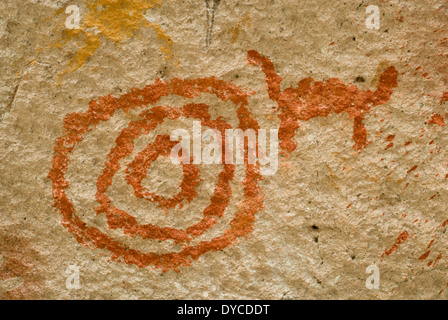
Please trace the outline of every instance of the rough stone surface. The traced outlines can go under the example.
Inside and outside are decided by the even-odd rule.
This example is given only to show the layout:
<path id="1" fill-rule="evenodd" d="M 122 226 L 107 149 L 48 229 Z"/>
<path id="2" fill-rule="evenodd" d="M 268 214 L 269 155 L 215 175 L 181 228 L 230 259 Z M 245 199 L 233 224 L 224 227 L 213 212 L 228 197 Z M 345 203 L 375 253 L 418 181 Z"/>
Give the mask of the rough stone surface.
<path id="1" fill-rule="evenodd" d="M 448 3 L 442 0 L 411 1 L 237 0 L 210 1 L 177 0 L 137 1 L 115 0 L 1 0 L 0 13 L 0 299 L 420 299 L 447 299 L 448 217 L 448 141 L 446 119 L 448 112 Z M 229 190 L 217 187 L 224 165 L 201 165 L 197 196 L 170 210 L 137 196 L 126 178 L 126 167 L 158 135 L 168 135 L 177 128 L 192 129 L 193 117 L 169 115 L 163 123 L 135 139 L 135 148 L 118 161 L 119 165 L 105 193 L 117 209 L 134 216 L 136 223 L 184 229 L 199 222 L 214 196 L 230 195 L 222 215 L 210 229 L 188 242 L 169 239 L 146 239 L 133 228 L 112 228 L 96 196 L 104 185 L 98 180 L 111 161 L 110 155 L 124 129 L 139 121 L 140 112 L 159 106 L 171 111 L 192 103 L 208 105 L 209 119 L 220 119 L 235 129 L 250 118 L 262 129 L 280 129 L 281 144 L 278 173 L 258 180 L 248 166 L 236 165 Z M 151 192 L 168 198 L 178 193 L 184 169 L 162 156 L 152 162 L 141 185 Z M 80 9 L 80 29 L 67 30 L 65 8 L 73 4 Z M 380 269 L 380 288 L 368 290 L 366 269 L 374 264 Z M 380 29 L 367 29 L 367 5 L 379 6 Z M 66 287 L 68 266 L 80 267 L 80 289 Z M 230 86 L 238 99 L 247 94 L 246 115 L 230 97 Z M 258 52 L 272 68 L 264 68 L 249 52 Z M 152 105 L 147 102 L 163 91 L 162 84 L 170 89 Z M 196 248 L 216 237 L 220 240 L 203 246 L 206 253 Z M 149 251 L 167 259 L 150 258 Z M 201 86 L 200 95 L 188 96 Z"/>

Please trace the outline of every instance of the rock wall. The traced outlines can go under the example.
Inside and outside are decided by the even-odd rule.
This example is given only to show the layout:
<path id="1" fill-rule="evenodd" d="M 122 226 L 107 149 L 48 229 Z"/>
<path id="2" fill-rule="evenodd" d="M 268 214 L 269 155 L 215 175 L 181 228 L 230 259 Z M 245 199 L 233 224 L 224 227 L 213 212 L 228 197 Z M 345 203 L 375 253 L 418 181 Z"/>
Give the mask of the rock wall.
<path id="1" fill-rule="evenodd" d="M 448 112 L 448 4 L 441 0 L 298 1 L 176 0 L 26 0 L 3 0 L 0 4 L 0 255 L 0 298 L 5 299 L 447 299 L 448 216 L 448 141 L 446 119 Z M 226 130 L 253 131 L 260 142 L 261 130 L 267 130 L 267 148 L 256 147 L 258 160 L 270 150 L 277 167 L 269 174 L 263 174 L 261 162 L 249 163 L 249 147 L 242 163 L 225 162 Z M 209 128 L 220 134 L 217 163 L 205 164 L 205 148 L 211 144 L 203 134 Z M 182 141 L 187 163 L 173 163 L 172 149 Z M 190 134 L 181 139 L 172 137 L 174 131 Z"/>

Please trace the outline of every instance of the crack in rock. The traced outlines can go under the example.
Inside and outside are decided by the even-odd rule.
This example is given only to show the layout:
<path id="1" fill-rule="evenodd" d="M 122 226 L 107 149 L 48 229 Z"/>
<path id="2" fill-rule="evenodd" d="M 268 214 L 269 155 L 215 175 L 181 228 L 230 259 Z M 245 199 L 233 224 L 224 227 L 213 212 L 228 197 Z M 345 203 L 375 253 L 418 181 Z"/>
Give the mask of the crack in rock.
<path id="1" fill-rule="evenodd" d="M 213 30 L 215 13 L 221 1 L 222 0 L 205 0 L 207 13 L 207 28 L 206 41 L 206 45 L 208 48 L 211 44 L 213 34 Z"/>
<path id="2" fill-rule="evenodd" d="M 18 90 L 20 86 L 21 81 L 16 85 L 13 91 L 12 96 L 9 100 L 5 109 L 1 114 L 0 112 L 0 119 L 4 119 L 7 114 L 9 114 L 12 108 L 12 106 L 16 97 Z"/>

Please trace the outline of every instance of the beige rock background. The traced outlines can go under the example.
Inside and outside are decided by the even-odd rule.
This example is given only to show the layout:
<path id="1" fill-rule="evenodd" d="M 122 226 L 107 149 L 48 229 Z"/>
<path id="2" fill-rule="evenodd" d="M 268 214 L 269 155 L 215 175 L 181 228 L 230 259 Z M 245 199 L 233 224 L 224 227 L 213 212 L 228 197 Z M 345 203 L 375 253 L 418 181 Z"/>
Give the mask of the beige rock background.
<path id="1" fill-rule="evenodd" d="M 448 4 L 443 0 L 409 1 L 222 0 L 215 11 L 213 30 L 207 25 L 206 1 L 153 0 L 152 7 L 145 7 L 146 1 L 135 1 L 133 6 L 119 0 L 123 14 L 133 11 L 138 23 L 117 27 L 106 21 L 95 30 L 89 16 L 92 7 L 114 5 L 114 0 L 97 1 L 3 0 L 0 4 L 0 192 L 0 263 L 0 298 L 8 299 L 446 299 L 448 295 L 448 240 L 446 232 L 448 184 L 447 129 L 440 120 L 447 117 Z M 256 92 L 249 99 L 250 110 L 263 129 L 278 128 L 280 121 L 269 97 L 261 68 L 247 64 L 247 50 L 255 50 L 270 58 L 283 79 L 282 88 L 294 86 L 303 78 L 312 77 L 317 81 L 338 78 L 363 90 L 374 89 L 383 66 L 393 65 L 399 72 L 398 85 L 388 103 L 374 108 L 366 117 L 365 122 L 371 143 L 360 152 L 353 151 L 352 122 L 345 113 L 301 122 L 294 140 L 298 145 L 289 158 L 282 155 L 278 172 L 260 182 L 264 209 L 257 213 L 253 233 L 221 251 L 207 253 L 177 272 L 133 265 L 111 259 L 110 251 L 82 245 L 60 222 L 61 216 L 53 206 L 52 184 L 49 178 L 56 139 L 63 134 L 63 120 L 69 113 L 86 111 L 90 101 L 111 94 L 117 97 L 135 87 L 142 88 L 158 79 L 191 79 L 214 76 Z M 81 218 L 89 225 L 96 226 L 116 239 L 142 251 L 166 252 L 181 249 L 177 244 L 128 237 L 118 230 L 108 230 L 104 217 L 95 215 L 96 180 L 103 170 L 107 154 L 114 145 L 116 136 L 139 111 L 128 114 L 120 111 L 109 121 L 98 125 L 73 152 L 66 176 L 70 183 L 67 193 Z M 203 165 L 201 169 L 200 195 L 189 204 L 167 215 L 152 204 L 136 198 L 120 172 L 109 192 L 112 199 L 140 221 L 165 226 L 186 227 L 199 219 L 211 196 L 220 167 Z M 159 159 L 144 183 L 154 192 L 169 195 L 175 193 L 183 172 L 166 159 Z M 209 239 L 224 232 L 241 200 L 244 167 L 237 167 L 230 204 L 222 220 L 204 238 Z M 238 124 L 234 106 L 205 94 L 190 101 L 210 103 L 212 116 L 221 116 L 234 126 Z M 82 32 L 70 34 L 65 25 L 67 5 L 80 7 Z M 379 289 L 366 289 L 366 268 L 371 265 L 379 266 L 381 283 Z M 81 289 L 66 289 L 66 267 L 79 265 Z M 380 10 L 380 30 L 366 28 L 367 5 L 377 5 Z M 164 123 L 156 132 L 167 134 L 177 128 L 191 128 L 191 119 Z M 185 99 L 169 97 L 161 99 L 159 105 L 181 106 Z M 139 141 L 139 147 L 147 144 L 154 136 L 150 134 Z M 143 13 L 153 25 L 144 25 Z M 430 120 L 438 113 L 438 124 Z"/>

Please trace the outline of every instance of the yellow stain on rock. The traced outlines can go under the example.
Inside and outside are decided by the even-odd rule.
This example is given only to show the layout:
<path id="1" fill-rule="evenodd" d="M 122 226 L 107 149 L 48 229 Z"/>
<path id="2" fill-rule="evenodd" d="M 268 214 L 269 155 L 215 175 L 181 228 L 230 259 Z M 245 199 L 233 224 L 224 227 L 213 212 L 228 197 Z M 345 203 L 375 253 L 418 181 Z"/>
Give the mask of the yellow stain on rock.
<path id="1" fill-rule="evenodd" d="M 371 85 L 376 85 L 379 80 L 381 75 L 390 65 L 390 63 L 386 60 L 384 60 L 380 62 L 377 68 L 377 70 L 374 77 L 373 78 L 371 82 Z"/>
<path id="2" fill-rule="evenodd" d="M 239 36 L 240 34 L 241 29 L 244 27 L 249 27 L 251 26 L 250 19 L 250 13 L 247 11 L 244 15 L 239 21 L 236 26 L 227 30 L 227 34 L 228 33 L 232 35 L 231 43 L 234 44 Z"/>
<path id="3" fill-rule="evenodd" d="M 64 44 L 73 39 L 77 39 L 80 48 L 70 60 L 67 67 L 60 75 L 73 72 L 83 66 L 89 57 L 93 55 L 100 46 L 103 37 L 112 42 L 119 43 L 134 36 L 139 29 L 146 27 L 152 27 L 157 33 L 158 40 L 161 40 L 160 50 L 163 52 L 165 61 L 174 57 L 171 50 L 173 42 L 170 36 L 165 33 L 159 25 L 150 22 L 145 18 L 144 13 L 148 10 L 161 6 L 163 0 L 89 0 L 86 4 L 88 11 L 86 16 L 81 18 L 80 29 L 65 29 L 62 33 L 62 41 L 53 46 L 61 48 Z M 64 13 L 65 7 L 56 12 L 57 14 Z"/>

